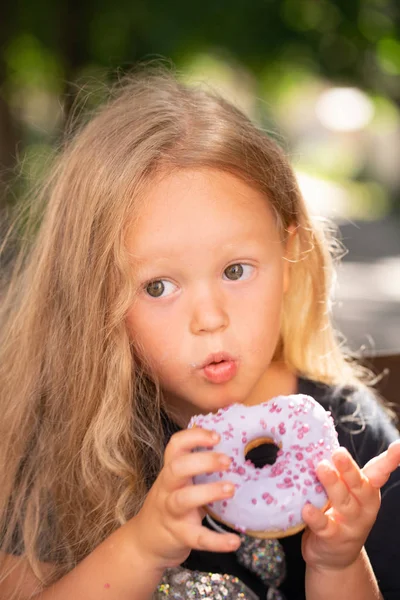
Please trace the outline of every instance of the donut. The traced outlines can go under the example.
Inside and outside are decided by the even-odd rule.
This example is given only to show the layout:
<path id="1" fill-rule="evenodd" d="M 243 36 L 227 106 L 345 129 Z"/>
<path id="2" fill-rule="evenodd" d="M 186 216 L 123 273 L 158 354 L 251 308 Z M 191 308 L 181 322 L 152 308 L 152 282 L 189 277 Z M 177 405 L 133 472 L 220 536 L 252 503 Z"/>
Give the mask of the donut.
<path id="1" fill-rule="evenodd" d="M 333 451 L 340 446 L 331 414 L 310 396 L 299 394 L 286 396 L 279 396 L 258 405 L 233 404 L 220 409 L 215 413 L 197 415 L 191 418 L 187 428 L 200 427 L 215 431 L 220 434 L 220 440 L 213 450 L 227 454 L 231 459 L 231 464 L 227 471 L 202 474 L 194 477 L 194 484 L 226 480 L 232 482 L 236 489 L 233 497 L 211 503 L 205 507 L 207 514 L 233 529 L 251 536 L 263 538 L 280 538 L 295 534 L 305 527 L 301 514 L 304 505 L 308 502 L 323 510 L 329 503 L 325 490 L 317 478 L 315 468 L 321 460 L 330 458 Z M 278 449 L 275 463 L 258 469 L 246 456 L 251 449 L 266 443 L 273 443 Z M 197 451 L 210 451 L 205 448 L 198 448 Z"/>

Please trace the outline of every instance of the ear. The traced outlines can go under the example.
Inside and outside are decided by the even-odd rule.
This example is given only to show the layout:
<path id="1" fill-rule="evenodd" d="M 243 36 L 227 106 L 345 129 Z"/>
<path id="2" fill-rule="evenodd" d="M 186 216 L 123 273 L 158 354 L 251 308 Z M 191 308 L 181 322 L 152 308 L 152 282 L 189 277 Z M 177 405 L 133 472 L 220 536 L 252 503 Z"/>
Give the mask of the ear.
<path id="1" fill-rule="evenodd" d="M 294 257 L 294 245 L 297 234 L 297 230 L 298 226 L 292 223 L 285 231 L 286 235 L 284 244 L 283 267 L 283 292 L 286 293 L 289 288 L 290 282 L 291 267 Z"/>

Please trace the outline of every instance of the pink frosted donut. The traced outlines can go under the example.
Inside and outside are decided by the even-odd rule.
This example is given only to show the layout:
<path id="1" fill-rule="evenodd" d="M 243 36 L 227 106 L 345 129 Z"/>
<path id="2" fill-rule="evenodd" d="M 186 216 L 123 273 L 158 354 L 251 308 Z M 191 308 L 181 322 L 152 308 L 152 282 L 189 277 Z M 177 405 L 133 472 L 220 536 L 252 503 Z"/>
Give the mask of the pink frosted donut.
<path id="1" fill-rule="evenodd" d="M 192 417 L 188 427 L 198 426 L 218 432 L 222 439 L 213 449 L 231 456 L 231 465 L 227 471 L 204 474 L 194 477 L 195 483 L 205 483 L 228 479 L 235 485 L 236 491 L 232 498 L 211 503 L 206 508 L 210 515 L 234 529 L 257 537 L 276 538 L 291 535 L 304 528 L 301 512 L 307 501 L 319 508 L 324 508 L 329 503 L 326 493 L 316 476 L 315 468 L 321 460 L 330 458 L 333 450 L 339 446 L 332 416 L 310 396 L 300 395 L 280 396 L 262 404 L 253 406 L 234 404 L 212 413 Z M 251 449 L 265 443 L 272 443 L 280 448 L 275 463 L 258 468 L 244 457 Z"/>

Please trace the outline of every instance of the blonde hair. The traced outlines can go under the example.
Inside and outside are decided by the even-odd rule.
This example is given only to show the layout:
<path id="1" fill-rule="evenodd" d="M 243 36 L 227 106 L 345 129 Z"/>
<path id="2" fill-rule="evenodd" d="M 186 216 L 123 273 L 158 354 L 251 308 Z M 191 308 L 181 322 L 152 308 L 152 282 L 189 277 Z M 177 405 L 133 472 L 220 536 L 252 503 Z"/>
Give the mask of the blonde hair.
<path id="1" fill-rule="evenodd" d="M 290 225 L 297 227 L 292 256 L 290 291 L 286 294 L 282 332 L 275 359 L 284 360 L 297 373 L 329 384 L 356 382 L 357 374 L 343 353 L 331 325 L 329 299 L 333 271 L 332 255 L 323 230 L 311 220 L 284 152 L 235 107 L 211 92 L 184 86 L 171 73 L 146 70 L 125 80 L 102 108 L 65 145 L 37 199 L 44 211 L 30 221 L 38 231 L 26 243 L 2 299 L 0 335 L 0 474 L 0 527 L 5 531 L 2 548 L 6 551 L 23 551 L 38 578 L 45 579 L 38 561 L 44 557 L 57 565 L 51 578 L 57 579 L 92 551 L 105 537 L 137 512 L 161 465 L 163 450 L 161 411 L 163 401 L 156 382 L 143 375 L 135 359 L 124 321 L 133 293 L 130 284 L 131 265 L 124 247 L 124 230 L 141 208 L 139 200 L 157 170 L 168 165 L 172 168 L 207 167 L 230 172 L 262 192 L 275 211 L 283 238 Z M 18 532 L 24 548 L 18 548 L 14 532 Z"/>

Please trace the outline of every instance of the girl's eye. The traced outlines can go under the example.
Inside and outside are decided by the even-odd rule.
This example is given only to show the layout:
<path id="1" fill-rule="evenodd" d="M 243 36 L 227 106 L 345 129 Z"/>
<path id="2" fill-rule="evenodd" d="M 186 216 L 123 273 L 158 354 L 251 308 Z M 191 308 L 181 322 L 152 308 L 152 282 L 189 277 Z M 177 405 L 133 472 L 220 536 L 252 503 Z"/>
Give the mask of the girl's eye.
<path id="1" fill-rule="evenodd" d="M 253 271 L 253 266 L 240 263 L 236 263 L 229 266 L 225 269 L 224 274 L 227 279 L 231 280 L 248 279 Z"/>
<path id="2" fill-rule="evenodd" d="M 164 296 L 168 295 L 174 291 L 175 286 L 170 282 L 166 280 L 155 280 L 148 283 L 145 287 L 147 294 L 154 298 L 158 298 L 164 295 Z"/>

